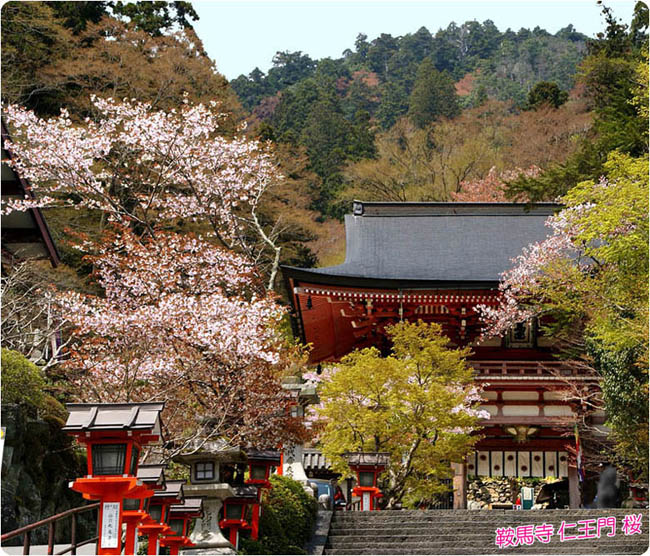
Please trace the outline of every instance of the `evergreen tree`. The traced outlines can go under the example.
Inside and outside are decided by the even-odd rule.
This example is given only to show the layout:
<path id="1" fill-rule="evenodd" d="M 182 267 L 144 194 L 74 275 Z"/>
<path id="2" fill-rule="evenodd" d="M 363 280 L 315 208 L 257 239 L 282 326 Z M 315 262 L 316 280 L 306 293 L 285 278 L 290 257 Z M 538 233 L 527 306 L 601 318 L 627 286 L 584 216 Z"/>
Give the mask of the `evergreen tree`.
<path id="1" fill-rule="evenodd" d="M 566 102 L 568 98 L 568 93 L 560 89 L 556 83 L 542 81 L 535 85 L 528 95 L 528 109 L 536 109 L 544 105 L 549 105 L 557 108 Z"/>
<path id="2" fill-rule="evenodd" d="M 437 71 L 430 59 L 425 59 L 419 66 L 414 88 L 410 96 L 408 115 L 417 127 L 422 128 L 442 117 L 451 118 L 459 114 L 460 110 L 458 100 L 453 81 L 447 73 Z"/>
<path id="3" fill-rule="evenodd" d="M 384 130 L 391 128 L 396 122 L 398 118 L 406 114 L 408 110 L 408 96 L 405 90 L 400 86 L 392 82 L 388 82 L 382 86 L 381 93 L 381 101 L 379 106 L 375 115 L 379 123 Z"/>

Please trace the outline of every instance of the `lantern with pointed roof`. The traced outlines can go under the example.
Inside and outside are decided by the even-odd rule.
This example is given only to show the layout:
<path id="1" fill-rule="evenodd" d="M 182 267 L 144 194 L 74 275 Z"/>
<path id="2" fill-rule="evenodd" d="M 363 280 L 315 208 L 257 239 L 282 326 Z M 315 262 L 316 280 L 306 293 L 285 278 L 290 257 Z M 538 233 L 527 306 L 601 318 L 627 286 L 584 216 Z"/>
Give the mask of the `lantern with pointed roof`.
<path id="1" fill-rule="evenodd" d="M 139 533 L 148 537 L 148 555 L 154 555 L 159 553 L 159 536 L 171 533 L 172 531 L 168 524 L 169 514 L 169 510 L 172 505 L 182 504 L 185 498 L 183 488 L 185 480 L 167 480 L 165 486 L 164 490 L 155 491 L 149 502 L 148 509 L 148 514 L 149 518 L 144 520 L 142 524 L 138 527 Z"/>
<path id="2" fill-rule="evenodd" d="M 123 502 L 123 520 L 126 525 L 126 536 L 124 554 L 137 554 L 137 526 L 141 523 L 149 518 L 148 509 L 150 500 L 156 490 L 165 490 L 166 486 L 165 479 L 164 470 L 166 466 L 162 464 L 141 464 L 138 468 L 137 478 L 149 489 L 149 493 L 147 497 L 139 498 L 125 498 Z"/>
<path id="3" fill-rule="evenodd" d="M 377 500 L 383 496 L 377 485 L 378 481 L 378 476 L 383 472 L 390 462 L 390 454 L 383 452 L 356 452 L 343 454 L 351 469 L 357 473 L 357 485 L 352 491 L 353 495 L 361 497 L 361 511 L 377 510 Z"/>
<path id="4" fill-rule="evenodd" d="M 160 416 L 164 403 L 145 403 L 119 404 L 66 404 L 69 415 L 63 430 L 72 435 L 87 448 L 87 476 L 79 478 L 70 484 L 71 488 L 81 493 L 85 499 L 100 501 L 98 554 L 121 554 L 122 504 L 124 498 L 139 499 L 149 496 L 150 490 L 137 476 L 139 455 L 144 445 L 162 440 L 162 425 Z"/>
<path id="5" fill-rule="evenodd" d="M 257 502 L 253 505 L 250 526 L 252 539 L 257 540 L 259 536 L 259 520 L 261 516 L 261 502 L 262 490 L 272 488 L 269 480 L 272 470 L 282 465 L 282 453 L 280 452 L 266 450 L 266 451 L 247 451 L 249 470 L 249 479 L 245 482 L 258 488 Z"/>
<path id="6" fill-rule="evenodd" d="M 207 550 L 222 554 L 235 552 L 233 545 L 224 537 L 219 526 L 219 516 L 224 500 L 234 495 L 233 484 L 238 482 L 243 485 L 246 454 L 240 449 L 232 446 L 223 439 L 207 440 L 203 438 L 198 438 L 187 445 L 184 452 L 174 457 L 174 461 L 190 466 L 191 484 L 185 486 L 185 491 L 188 496 L 203 498 L 203 515 L 197 520 L 189 539 L 195 547 L 190 550 L 184 550 L 185 554 L 200 553 Z"/>
<path id="7" fill-rule="evenodd" d="M 234 547 L 238 549 L 240 530 L 252 529 L 252 521 L 255 510 L 258 504 L 258 488 L 252 485 L 233 487 L 234 495 L 224 501 L 223 518 L 219 523 L 220 528 L 229 530 L 229 540 Z"/>
<path id="8" fill-rule="evenodd" d="M 272 468 L 278 467 L 282 460 L 280 452 L 267 450 L 265 451 L 248 451 L 247 456 L 249 468 L 249 479 L 245 482 L 262 488 L 272 488 L 269 479 Z"/>
<path id="9" fill-rule="evenodd" d="M 160 542 L 160 545 L 169 549 L 169 554 L 174 555 L 178 555 L 180 547 L 190 547 L 195 546 L 188 537 L 190 524 L 191 520 L 203 516 L 203 502 L 201 498 L 186 498 L 183 504 L 172 505 L 169 509 L 169 525 L 171 532 L 163 537 Z"/>

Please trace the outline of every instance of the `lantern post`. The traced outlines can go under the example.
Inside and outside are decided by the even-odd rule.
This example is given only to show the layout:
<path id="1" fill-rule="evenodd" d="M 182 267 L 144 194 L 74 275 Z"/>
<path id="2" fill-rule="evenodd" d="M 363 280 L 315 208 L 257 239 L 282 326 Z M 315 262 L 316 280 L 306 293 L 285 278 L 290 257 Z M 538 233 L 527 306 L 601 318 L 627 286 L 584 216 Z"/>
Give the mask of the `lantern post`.
<path id="1" fill-rule="evenodd" d="M 123 514 L 123 498 L 145 498 L 150 491 L 137 477 L 139 455 L 144 445 L 162 440 L 160 415 L 164 403 L 136 403 L 132 404 L 66 404 L 69 415 L 63 430 L 76 437 L 77 441 L 86 445 L 88 474 L 70 483 L 70 488 L 81 493 L 86 500 L 100 500 L 98 521 L 99 537 L 97 547 L 97 555 L 118 555 L 122 553 L 121 537 Z"/>
<path id="2" fill-rule="evenodd" d="M 173 505 L 182 504 L 184 500 L 183 486 L 186 482 L 183 480 L 167 480 L 165 486 L 165 490 L 155 491 L 149 502 L 148 509 L 148 518 L 145 518 L 142 523 L 138 528 L 139 533 L 148 537 L 148 555 L 155 555 L 159 553 L 159 536 L 168 534 L 172 531 L 167 523 L 169 516 L 169 508 Z"/>
<path id="3" fill-rule="evenodd" d="M 257 502 L 253 505 L 251 523 L 251 538 L 257 540 L 259 536 L 259 520 L 261 516 L 261 502 L 263 489 L 272 489 L 269 479 L 273 468 L 276 468 L 282 464 L 282 453 L 274 451 L 249 451 L 247 453 L 249 468 L 249 478 L 245 484 L 256 486 L 258 490 L 257 497 Z"/>
<path id="4" fill-rule="evenodd" d="M 161 538 L 160 546 L 169 548 L 169 555 L 179 555 L 179 547 L 190 547 L 195 546 L 188 537 L 190 524 L 191 520 L 202 516 L 202 499 L 198 498 L 186 498 L 183 505 L 172 505 L 169 510 L 169 526 L 172 531 Z"/>
<path id="5" fill-rule="evenodd" d="M 219 526 L 223 529 L 229 529 L 229 541 L 237 550 L 239 547 L 239 534 L 241 529 L 251 529 L 251 523 L 248 518 L 247 511 L 251 506 L 253 509 L 257 506 L 258 496 L 258 489 L 253 486 L 234 486 L 234 496 L 224 500 L 224 506 L 223 519 L 219 522 Z"/>
<path id="6" fill-rule="evenodd" d="M 361 497 L 361 510 L 366 511 L 377 510 L 377 499 L 382 497 L 382 493 L 377 486 L 378 482 L 378 476 L 383 472 L 390 462 L 390 454 L 383 452 L 358 452 L 345 454 L 349 466 L 357 475 L 357 485 L 352 491 L 353 495 Z"/>
<path id="7" fill-rule="evenodd" d="M 137 526 L 149 518 L 148 509 L 151 496 L 153 496 L 155 490 L 163 490 L 166 488 L 164 472 L 165 465 L 159 464 L 154 464 L 142 465 L 139 466 L 137 476 L 149 490 L 148 496 L 141 498 L 125 498 L 123 502 L 123 520 L 126 524 L 126 532 L 124 554 L 129 555 L 137 554 L 137 541 L 138 535 Z"/>

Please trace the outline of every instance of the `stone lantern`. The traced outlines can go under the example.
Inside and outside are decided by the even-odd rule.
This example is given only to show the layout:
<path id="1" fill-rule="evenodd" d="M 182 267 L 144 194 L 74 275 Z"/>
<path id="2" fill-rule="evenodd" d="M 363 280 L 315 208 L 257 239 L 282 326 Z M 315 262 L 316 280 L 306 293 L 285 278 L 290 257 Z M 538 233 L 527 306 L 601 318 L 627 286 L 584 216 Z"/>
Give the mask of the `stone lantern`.
<path id="1" fill-rule="evenodd" d="M 233 496 L 224 500 L 224 508 L 223 517 L 219 523 L 220 528 L 229 529 L 229 539 L 233 546 L 237 549 L 239 548 L 239 534 L 242 529 L 252 529 L 252 518 L 258 506 L 258 488 L 252 486 L 235 486 Z"/>
<path id="2" fill-rule="evenodd" d="M 234 495 L 233 484 L 238 482 L 243 485 L 244 479 L 243 474 L 247 456 L 240 449 L 232 447 L 224 441 L 219 439 L 210 441 L 198 439 L 188 447 L 187 451 L 175 457 L 174 461 L 188 465 L 190 469 L 191 484 L 185 486 L 185 490 L 188 496 L 203 498 L 203 515 L 197 521 L 189 540 L 195 545 L 189 550 L 184 550 L 183 554 L 235 554 L 235 548 L 223 535 L 219 526 L 219 514 L 224 500 Z"/>
<path id="3" fill-rule="evenodd" d="M 309 404 L 317 404 L 319 401 L 315 386 L 305 384 L 301 378 L 297 377 L 284 377 L 282 388 L 292 393 L 293 402 L 289 409 L 293 417 L 304 418 L 306 409 Z M 278 470 L 278 474 L 282 474 L 302 483 L 305 489 L 314 494 L 309 486 L 309 481 L 303 465 L 303 445 L 294 443 L 289 443 L 283 446 L 282 459 L 282 465 Z"/>
<path id="4" fill-rule="evenodd" d="M 191 520 L 202 516 L 202 499 L 198 498 L 186 498 L 183 504 L 170 506 L 168 524 L 172 531 L 161 539 L 161 546 L 169 548 L 169 554 L 178 556 L 180 547 L 192 547 L 193 545 L 188 537 L 189 529 Z"/>
<path id="5" fill-rule="evenodd" d="M 151 491 L 147 498 L 125 498 L 123 502 L 123 520 L 126 525 L 126 535 L 124 555 L 137 554 L 137 540 L 138 536 L 137 525 L 149 518 L 148 509 L 150 500 L 153 495 L 155 490 L 165 490 L 166 486 L 164 472 L 165 465 L 161 464 L 141 464 L 138 469 L 137 478 Z"/>
<path id="6" fill-rule="evenodd" d="M 377 486 L 378 482 L 378 476 L 383 472 L 390 462 L 390 454 L 383 452 L 358 452 L 354 453 L 348 453 L 344 455 L 351 469 L 357 473 L 357 485 L 352 491 L 353 495 L 361 497 L 361 511 L 367 511 L 378 509 L 376 500 L 382 496 L 381 492 Z"/>
<path id="7" fill-rule="evenodd" d="M 168 526 L 169 510 L 172 505 L 183 504 L 185 497 L 184 490 L 185 480 L 167 480 L 165 486 L 165 490 L 155 491 L 149 501 L 147 513 L 150 519 L 145 519 L 138 529 L 140 534 L 148 536 L 148 555 L 155 555 L 159 553 L 159 536 L 171 533 L 172 529 Z"/>
<path id="8" fill-rule="evenodd" d="M 70 487 L 87 499 L 100 501 L 98 524 L 99 534 L 97 554 L 122 554 L 121 536 L 123 507 L 122 503 L 125 498 L 143 498 L 150 495 L 150 489 L 137 478 L 139 455 L 144 445 L 162 440 L 160 413 L 164 407 L 164 403 L 135 403 L 131 404 L 66 404 L 69 415 L 63 430 L 76 437 L 77 441 L 86 445 L 88 475 L 71 482 Z"/>

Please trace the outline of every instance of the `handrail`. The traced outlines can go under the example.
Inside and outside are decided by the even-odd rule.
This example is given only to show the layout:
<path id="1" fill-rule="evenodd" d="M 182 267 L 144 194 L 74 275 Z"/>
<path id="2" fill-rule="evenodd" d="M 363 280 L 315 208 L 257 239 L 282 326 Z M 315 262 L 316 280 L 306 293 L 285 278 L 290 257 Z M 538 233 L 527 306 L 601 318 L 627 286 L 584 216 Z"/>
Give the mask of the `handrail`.
<path id="1" fill-rule="evenodd" d="M 97 536 L 82 542 L 75 545 L 75 549 L 92 543 L 98 542 L 99 538 L 99 536 Z M 72 550 L 73 546 L 74 545 L 70 545 L 69 547 L 61 551 L 56 553 L 57 556 L 63 555 Z"/>
<path id="2" fill-rule="evenodd" d="M 55 524 L 59 521 L 68 517 L 72 516 L 71 539 L 70 547 L 57 554 L 64 554 L 71 550 L 71 554 L 75 555 L 77 547 L 85 545 L 98 539 L 97 538 L 91 539 L 78 544 L 76 542 L 76 515 L 81 513 L 99 508 L 100 502 L 95 503 L 73 508 L 31 524 L 1 535 L 0 542 L 4 542 L 20 535 L 24 535 L 23 548 L 23 554 L 28 556 L 31 545 L 30 533 L 35 529 L 47 525 L 49 526 L 48 535 L 48 555 L 53 555 L 54 546 Z"/>

